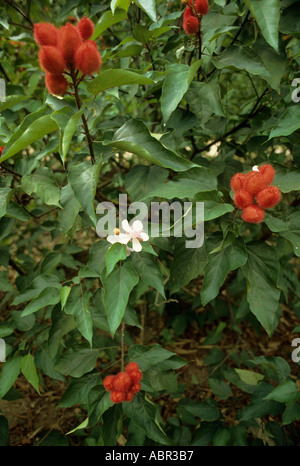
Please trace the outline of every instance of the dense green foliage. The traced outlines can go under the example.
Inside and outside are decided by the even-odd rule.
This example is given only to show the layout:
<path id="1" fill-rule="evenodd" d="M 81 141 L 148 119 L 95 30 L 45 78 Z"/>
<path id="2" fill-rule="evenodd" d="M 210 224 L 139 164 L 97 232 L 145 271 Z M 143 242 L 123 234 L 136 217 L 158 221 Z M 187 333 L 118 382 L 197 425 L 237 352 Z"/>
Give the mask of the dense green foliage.
<path id="1" fill-rule="evenodd" d="M 292 0 L 210 0 L 210 12 L 202 18 L 201 49 L 198 36 L 187 36 L 182 29 L 182 6 L 179 1 L 130 0 L 67 0 L 35 2 L 2 1 L 0 8 L 1 45 L 0 77 L 6 82 L 6 101 L 1 103 L 0 145 L 5 147 L 0 162 L 0 281 L 1 301 L 0 336 L 6 342 L 6 360 L 0 370 L 0 398 L 13 398 L 15 381 L 21 373 L 40 394 L 45 377 L 68 383 L 58 406 L 68 408 L 79 404 L 87 414 L 71 435 L 80 435 L 85 445 L 115 445 L 122 432 L 128 445 L 295 445 L 299 442 L 300 396 L 296 381 L 300 365 L 290 357 L 294 348 L 290 345 L 284 357 L 265 355 L 260 346 L 247 345 L 247 329 L 251 328 L 259 341 L 262 335 L 271 338 L 280 323 L 285 308 L 299 321 L 300 189 L 300 104 L 297 92 L 300 58 L 299 34 L 300 30 L 299 3 Z M 143 243 L 143 250 L 126 256 L 125 249 L 117 245 L 109 249 L 110 243 L 96 234 L 97 203 L 108 200 L 118 206 L 119 193 L 128 194 L 128 202 L 179 201 L 204 202 L 204 245 L 197 249 L 185 248 L 185 237 L 157 237 Z M 86 14 L 95 24 L 94 38 L 104 61 L 100 71 L 79 84 L 80 110 L 71 94 L 58 98 L 48 93 L 32 31 L 33 24 L 46 21 L 60 27 L 74 15 L 77 20 Z M 245 223 L 234 203 L 230 184 L 231 176 L 267 162 L 277 170 L 274 183 L 282 192 L 281 202 L 258 224 Z M 178 372 L 189 362 L 166 347 L 192 325 L 203 328 L 200 345 L 212 345 L 203 364 L 208 367 L 210 396 L 204 398 L 200 383 L 193 386 L 194 396 L 186 395 L 184 384 L 178 383 Z M 125 362 L 137 361 L 143 373 L 142 388 L 132 401 L 113 405 L 101 382 L 107 374 L 120 371 L 121 347 L 125 352 Z M 152 343 L 138 338 L 145 332 L 145 315 L 149 312 L 166 321 L 165 328 Z M 232 407 L 244 393 L 248 402 L 228 419 L 220 407 L 222 400 Z M 175 399 L 175 413 L 166 419 L 161 412 L 160 397 Z M 221 343 L 224 331 L 232 335 L 233 347 L 224 352 Z M 94 152 L 93 161 L 82 121 L 82 113 L 86 118 Z M 7 421 L 0 416 L 0 439 L 6 439 Z M 296 324 L 289 343 L 300 333 Z"/>

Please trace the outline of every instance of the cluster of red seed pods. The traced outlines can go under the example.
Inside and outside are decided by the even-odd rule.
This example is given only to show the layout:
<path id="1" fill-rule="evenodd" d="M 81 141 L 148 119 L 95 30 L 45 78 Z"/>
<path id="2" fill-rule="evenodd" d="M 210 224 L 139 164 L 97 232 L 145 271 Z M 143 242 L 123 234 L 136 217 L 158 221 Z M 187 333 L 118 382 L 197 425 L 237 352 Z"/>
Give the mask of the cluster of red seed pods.
<path id="1" fill-rule="evenodd" d="M 207 0 L 185 0 L 182 2 L 187 4 L 183 14 L 183 28 L 187 35 L 193 35 L 198 32 L 200 27 L 201 17 L 209 12 L 209 5 Z"/>
<path id="2" fill-rule="evenodd" d="M 268 209 L 273 207 L 278 204 L 281 198 L 280 190 L 275 186 L 271 185 L 275 175 L 275 169 L 269 164 L 265 164 L 259 167 L 256 167 L 246 174 L 242 173 L 236 173 L 231 179 L 230 185 L 232 190 L 235 192 L 234 197 L 234 202 L 236 206 L 242 210 L 242 219 L 249 223 L 259 223 L 263 221 L 265 213 L 263 209 Z"/>
<path id="3" fill-rule="evenodd" d="M 120 403 L 124 401 L 129 402 L 133 400 L 135 393 L 139 392 L 141 388 L 140 382 L 142 378 L 142 373 L 139 368 L 138 364 L 136 362 L 132 362 L 126 365 L 125 371 L 122 371 L 115 375 L 109 375 L 105 377 L 103 381 L 103 385 L 106 390 L 111 393 L 110 396 L 111 401 L 115 403 Z"/>

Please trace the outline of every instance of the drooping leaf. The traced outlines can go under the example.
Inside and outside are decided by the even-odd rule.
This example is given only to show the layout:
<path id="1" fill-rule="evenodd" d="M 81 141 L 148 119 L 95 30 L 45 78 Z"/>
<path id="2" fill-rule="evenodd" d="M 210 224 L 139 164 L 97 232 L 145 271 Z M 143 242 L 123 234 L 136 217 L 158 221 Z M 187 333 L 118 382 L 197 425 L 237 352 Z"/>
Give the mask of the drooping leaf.
<path id="1" fill-rule="evenodd" d="M 89 83 L 88 87 L 88 91 L 95 95 L 107 89 L 118 87 L 126 85 L 147 84 L 153 84 L 153 80 L 133 71 L 121 69 L 107 69 L 101 73 Z"/>
<path id="2" fill-rule="evenodd" d="M 280 0 L 245 0 L 245 3 L 250 10 L 252 14 L 256 20 L 260 28 L 262 34 L 267 42 L 278 52 L 278 31 L 280 15 Z"/>

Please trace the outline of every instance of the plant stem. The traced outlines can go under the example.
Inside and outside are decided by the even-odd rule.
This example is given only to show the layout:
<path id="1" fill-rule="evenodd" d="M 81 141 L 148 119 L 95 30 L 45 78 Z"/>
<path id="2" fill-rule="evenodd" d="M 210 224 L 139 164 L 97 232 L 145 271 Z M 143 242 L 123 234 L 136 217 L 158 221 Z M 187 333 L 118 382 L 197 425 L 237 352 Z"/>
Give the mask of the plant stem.
<path id="1" fill-rule="evenodd" d="M 125 324 L 124 320 L 122 320 L 121 329 L 121 370 L 123 373 L 124 369 L 124 340 L 125 328 Z"/>
<path id="2" fill-rule="evenodd" d="M 87 120 L 84 114 L 84 112 L 81 116 L 83 124 L 84 131 L 87 139 L 88 145 L 92 163 L 94 166 L 95 162 L 95 158 L 93 144 L 92 138 L 89 131 Z M 77 108 L 80 110 L 82 105 L 78 90 L 78 86 L 81 80 L 81 77 L 78 81 L 76 75 L 72 69 L 70 75 L 71 76 L 74 88 L 74 94 Z"/>

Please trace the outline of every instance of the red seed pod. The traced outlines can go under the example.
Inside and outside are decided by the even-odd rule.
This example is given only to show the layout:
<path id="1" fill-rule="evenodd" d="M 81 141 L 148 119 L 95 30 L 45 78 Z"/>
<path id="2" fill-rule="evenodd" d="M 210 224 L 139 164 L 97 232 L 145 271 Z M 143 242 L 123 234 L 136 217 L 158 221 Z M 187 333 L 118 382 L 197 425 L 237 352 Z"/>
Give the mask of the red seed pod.
<path id="1" fill-rule="evenodd" d="M 241 189 L 237 191 L 234 196 L 234 202 L 236 206 L 242 209 L 243 209 L 253 204 L 253 198 L 251 194 L 247 191 L 245 189 Z"/>
<path id="2" fill-rule="evenodd" d="M 141 371 L 139 370 L 134 370 L 129 373 L 129 374 L 133 383 L 135 383 L 139 382 L 142 378 L 143 376 Z"/>
<path id="3" fill-rule="evenodd" d="M 131 391 L 130 391 L 126 393 L 126 397 L 125 401 L 128 402 L 132 401 L 134 397 L 134 393 Z"/>
<path id="4" fill-rule="evenodd" d="M 4 149 L 4 146 L 1 146 L 0 149 L 0 158 Z"/>
<path id="5" fill-rule="evenodd" d="M 51 46 L 42 46 L 39 52 L 39 62 L 42 69 L 50 73 L 57 74 L 62 74 L 65 69 L 66 65 L 61 51 L 57 47 Z"/>
<path id="6" fill-rule="evenodd" d="M 35 40 L 38 45 L 43 46 L 49 45 L 50 46 L 55 46 L 57 45 L 58 35 L 58 29 L 53 25 L 49 23 L 43 22 L 45 23 L 38 23 L 34 24 L 34 30 L 33 28 L 34 38 Z"/>
<path id="7" fill-rule="evenodd" d="M 139 366 L 136 362 L 132 362 L 127 364 L 125 369 L 127 373 L 130 373 L 132 371 L 139 370 Z"/>
<path id="8" fill-rule="evenodd" d="M 245 208 L 242 213 L 242 218 L 245 222 L 252 223 L 259 223 L 263 221 L 264 217 L 264 210 L 259 207 L 255 205 L 252 205 Z"/>
<path id="9" fill-rule="evenodd" d="M 113 382 L 113 386 L 114 390 L 127 392 L 130 388 L 132 384 L 132 380 L 130 376 L 127 372 L 119 372 L 115 377 Z"/>
<path id="10" fill-rule="evenodd" d="M 82 40 L 77 28 L 73 25 L 67 22 L 59 31 L 58 41 L 58 45 L 63 54 L 65 62 L 69 65 L 74 65 L 74 59 L 75 53 L 82 43 Z"/>
<path id="11" fill-rule="evenodd" d="M 84 17 L 78 22 L 77 26 L 78 32 L 79 30 L 80 35 L 83 40 L 86 40 L 91 38 L 94 32 L 94 24 L 89 18 L 85 17 Z"/>
<path id="12" fill-rule="evenodd" d="M 275 176 L 275 170 L 272 165 L 268 164 L 265 164 L 259 167 L 259 173 L 261 174 L 264 181 L 265 186 L 271 184 Z"/>
<path id="13" fill-rule="evenodd" d="M 135 382 L 137 383 L 134 383 L 131 387 L 130 391 L 135 394 L 136 393 L 140 391 L 141 389 L 141 384 L 139 382 Z"/>
<path id="14" fill-rule="evenodd" d="M 197 33 L 199 29 L 199 22 L 197 18 L 193 16 L 189 16 L 187 17 L 183 17 L 183 28 L 186 34 L 191 35 L 193 35 Z"/>
<path id="15" fill-rule="evenodd" d="M 103 381 L 103 385 L 107 392 L 108 391 L 112 391 L 113 389 L 113 383 L 115 376 L 113 375 L 109 375 L 105 377 Z"/>
<path id="16" fill-rule="evenodd" d="M 254 195 L 258 193 L 259 191 L 265 187 L 265 183 L 263 178 L 260 172 L 254 171 L 252 171 L 246 174 L 246 181 L 244 187 L 250 194 Z"/>
<path id="17" fill-rule="evenodd" d="M 185 18 L 194 17 L 195 17 L 195 16 L 191 7 L 189 6 L 187 6 L 184 11 L 183 15 L 183 19 Z"/>
<path id="18" fill-rule="evenodd" d="M 111 392 L 110 397 L 111 401 L 116 404 L 125 401 L 126 397 L 126 393 L 122 391 L 117 391 L 115 390 Z"/>
<path id="19" fill-rule="evenodd" d="M 268 186 L 260 191 L 257 195 L 256 198 L 257 204 L 262 208 L 267 208 L 265 209 L 271 208 L 278 204 L 281 198 L 281 194 L 279 189 L 275 186 Z"/>
<path id="20" fill-rule="evenodd" d="M 207 0 L 195 0 L 194 5 L 195 9 L 198 13 L 202 15 L 206 15 L 209 11 L 209 5 Z"/>
<path id="21" fill-rule="evenodd" d="M 56 74 L 48 73 L 47 71 L 45 80 L 47 88 L 50 94 L 52 94 L 58 96 L 63 96 L 67 91 L 68 86 L 69 84 L 67 80 L 63 74 Z"/>
<path id="22" fill-rule="evenodd" d="M 75 54 L 75 64 L 78 69 L 85 75 L 89 75 L 96 72 L 100 69 L 102 63 L 101 56 L 98 50 L 95 46 L 94 41 L 86 41 L 78 48 Z"/>
<path id="23" fill-rule="evenodd" d="M 242 173 L 236 173 L 231 179 L 230 184 L 231 188 L 233 191 L 237 191 L 243 188 L 244 188 L 246 180 L 246 175 Z"/>

